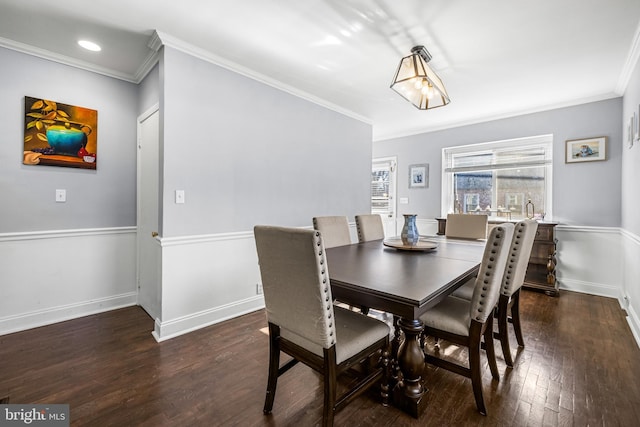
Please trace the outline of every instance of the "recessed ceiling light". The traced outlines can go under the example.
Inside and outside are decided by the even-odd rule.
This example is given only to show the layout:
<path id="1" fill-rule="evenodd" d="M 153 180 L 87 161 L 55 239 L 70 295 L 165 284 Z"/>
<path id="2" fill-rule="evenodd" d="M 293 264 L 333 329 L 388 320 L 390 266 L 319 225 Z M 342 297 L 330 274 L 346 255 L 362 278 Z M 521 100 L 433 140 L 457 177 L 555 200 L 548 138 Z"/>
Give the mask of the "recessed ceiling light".
<path id="1" fill-rule="evenodd" d="M 98 52 L 96 51 L 101 51 L 101 47 L 97 44 L 93 42 L 85 40 L 79 40 L 78 43 L 80 46 L 88 50 Z"/>

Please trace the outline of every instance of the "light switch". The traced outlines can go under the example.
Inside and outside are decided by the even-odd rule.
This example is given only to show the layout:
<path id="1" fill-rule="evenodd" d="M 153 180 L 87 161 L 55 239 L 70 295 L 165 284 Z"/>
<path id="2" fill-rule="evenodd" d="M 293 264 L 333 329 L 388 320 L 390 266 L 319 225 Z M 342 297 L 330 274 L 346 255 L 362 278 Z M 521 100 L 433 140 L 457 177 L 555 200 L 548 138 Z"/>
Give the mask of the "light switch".
<path id="1" fill-rule="evenodd" d="M 400 198 L 399 200 L 400 204 L 409 204 L 409 198 Z"/>
<path id="2" fill-rule="evenodd" d="M 178 204 L 184 204 L 185 202 L 185 194 L 184 190 L 176 190 L 175 193 L 175 203 Z"/>
<path id="3" fill-rule="evenodd" d="M 56 198 L 56 202 L 66 202 L 66 190 L 64 189 L 56 189 Z"/>

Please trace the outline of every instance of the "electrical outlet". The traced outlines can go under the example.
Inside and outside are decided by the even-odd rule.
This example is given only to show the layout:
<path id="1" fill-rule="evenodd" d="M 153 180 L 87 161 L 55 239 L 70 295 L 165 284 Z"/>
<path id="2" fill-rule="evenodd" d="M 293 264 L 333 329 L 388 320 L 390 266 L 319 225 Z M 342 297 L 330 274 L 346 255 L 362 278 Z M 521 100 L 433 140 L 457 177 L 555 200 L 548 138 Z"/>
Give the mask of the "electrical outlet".
<path id="1" fill-rule="evenodd" d="M 257 283 L 256 286 L 256 294 L 260 295 L 263 294 L 263 288 L 261 283 Z"/>

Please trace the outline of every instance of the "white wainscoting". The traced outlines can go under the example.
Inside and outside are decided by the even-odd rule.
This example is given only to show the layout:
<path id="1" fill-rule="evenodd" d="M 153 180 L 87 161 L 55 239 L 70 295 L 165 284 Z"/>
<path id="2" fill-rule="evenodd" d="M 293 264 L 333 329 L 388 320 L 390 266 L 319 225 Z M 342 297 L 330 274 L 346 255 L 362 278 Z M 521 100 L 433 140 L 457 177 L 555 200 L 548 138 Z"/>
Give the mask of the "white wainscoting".
<path id="1" fill-rule="evenodd" d="M 622 243 L 624 264 L 623 275 L 624 285 L 623 285 L 621 306 L 626 310 L 628 315 L 627 319 L 637 344 L 640 346 L 640 237 L 625 231 L 622 231 Z"/>
<path id="2" fill-rule="evenodd" d="M 134 226 L 124 228 L 46 232 L 0 234 L 0 249 L 2 293 L 0 300 L 0 335 L 136 304 L 137 298 L 136 275 L 136 235 Z M 253 232 L 246 232 L 161 239 L 162 257 L 162 315 L 155 320 L 154 337 L 161 341 L 265 307 L 263 296 L 256 291 L 260 278 Z M 561 289 L 616 298 L 628 314 L 628 320 L 636 340 L 640 345 L 640 261 L 640 238 L 617 228 L 577 227 L 560 225 L 557 229 L 558 247 L 558 278 Z M 432 235 L 438 230 L 436 220 L 418 220 L 417 224 L 421 235 Z M 357 241 L 353 222 L 350 226 L 353 242 Z M 403 228 L 400 220 L 397 229 Z"/>
<path id="3" fill-rule="evenodd" d="M 253 231 L 243 232 L 161 239 L 162 253 L 162 313 L 161 318 L 156 319 L 153 335 L 156 340 L 162 341 L 235 317 L 264 308 L 264 297 L 257 293 L 257 286 L 261 281 Z M 349 224 L 352 243 L 358 241 L 355 221 Z"/>
<path id="4" fill-rule="evenodd" d="M 19 331 L 136 304 L 137 299 L 136 278 L 136 227 L 117 228 L 50 231 L 0 234 L 0 316 L 0 335 Z"/>
<path id="5" fill-rule="evenodd" d="M 156 326 L 153 334 L 157 341 L 162 341 L 234 317 L 263 308 L 264 304 L 263 296 L 257 292 L 257 284 L 261 282 L 253 232 L 246 232 L 161 239 L 162 253 L 162 314 L 160 319 L 156 319 Z"/>
<path id="6" fill-rule="evenodd" d="M 556 227 L 557 249 L 557 278 L 561 289 L 615 298 L 621 301 L 622 295 L 623 273 L 623 261 L 620 229 L 604 227 L 583 227 L 559 225 Z"/>

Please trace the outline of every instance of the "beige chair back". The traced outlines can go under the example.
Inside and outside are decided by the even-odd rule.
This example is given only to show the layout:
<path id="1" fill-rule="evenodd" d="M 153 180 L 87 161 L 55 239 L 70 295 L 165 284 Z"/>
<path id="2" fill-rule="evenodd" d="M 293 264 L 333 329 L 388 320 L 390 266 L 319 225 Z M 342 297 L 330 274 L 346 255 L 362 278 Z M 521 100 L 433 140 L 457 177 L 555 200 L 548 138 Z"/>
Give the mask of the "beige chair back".
<path id="1" fill-rule="evenodd" d="M 348 245 L 352 243 L 349 228 L 348 220 L 346 216 L 325 216 L 321 217 L 313 217 L 313 225 L 314 229 L 320 231 L 323 237 L 325 248 L 332 248 L 332 247 Z"/>
<path id="2" fill-rule="evenodd" d="M 487 239 L 487 234 L 488 216 L 483 214 L 448 214 L 445 229 L 445 236 L 453 238 L 478 239 Z"/>
<path id="3" fill-rule="evenodd" d="M 523 284 L 533 245 L 537 232 L 538 224 L 535 220 L 527 219 L 519 222 L 515 225 L 513 237 L 510 247 L 509 256 L 507 263 L 501 288 L 501 294 L 509 297 L 520 288 Z"/>
<path id="4" fill-rule="evenodd" d="M 268 321 L 300 337 L 309 342 L 327 349 L 335 344 L 335 336 L 334 315 L 329 277 L 325 255 L 325 249 L 320 232 L 314 230 L 267 226 L 254 226 L 254 232 L 262 281 L 267 317 Z"/>
<path id="5" fill-rule="evenodd" d="M 514 230 L 514 225 L 510 223 L 505 223 L 496 226 L 492 229 L 487 240 L 480 268 L 477 276 L 474 290 L 470 305 L 470 318 L 482 323 L 486 322 L 489 316 L 493 314 L 493 310 L 499 300 L 500 290 Z"/>
<path id="6" fill-rule="evenodd" d="M 356 215 L 355 218 L 358 238 L 360 243 L 375 240 L 385 239 L 384 228 L 381 216 L 377 214 L 367 214 L 365 215 Z"/>

